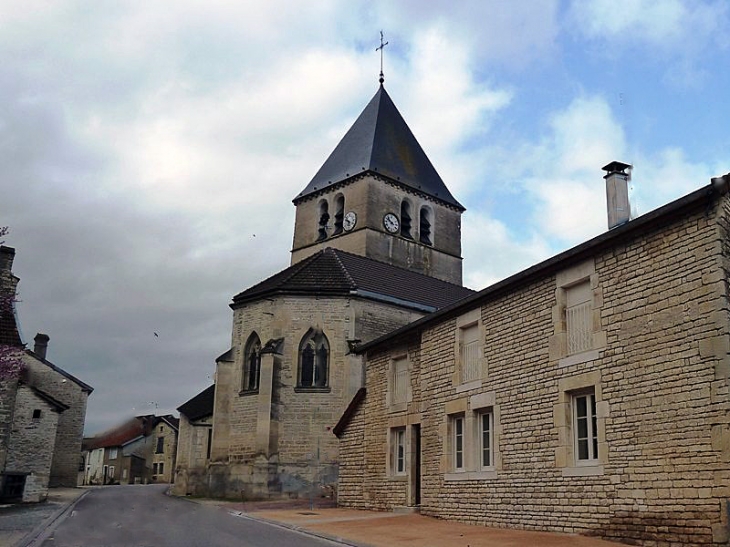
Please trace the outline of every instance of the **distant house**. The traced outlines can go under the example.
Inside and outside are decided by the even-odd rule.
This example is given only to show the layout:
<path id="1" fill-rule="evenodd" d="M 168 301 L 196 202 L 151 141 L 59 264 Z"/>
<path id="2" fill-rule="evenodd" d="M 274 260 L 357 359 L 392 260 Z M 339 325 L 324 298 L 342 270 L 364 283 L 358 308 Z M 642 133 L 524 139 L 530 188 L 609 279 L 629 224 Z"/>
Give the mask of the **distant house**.
<path id="1" fill-rule="evenodd" d="M 46 499 L 49 486 L 75 487 L 77 483 L 87 399 L 93 388 L 46 359 L 49 336 L 37 333 L 33 350 L 26 349 L 21 337 L 14 304 L 18 279 L 11 271 L 16 250 L 0 245 L 0 375 L 0 458 L 0 500 L 32 502 Z"/>
<path id="2" fill-rule="evenodd" d="M 200 495 L 204 493 L 195 487 L 206 474 L 211 454 L 212 426 L 212 421 L 214 406 L 215 385 L 212 385 L 177 408 L 180 413 L 179 436 L 177 451 L 177 461 L 173 491 L 177 495 Z"/>
<path id="3" fill-rule="evenodd" d="M 121 424 L 95 437 L 86 440 L 88 450 L 87 454 L 84 484 L 91 485 L 126 484 L 136 484 L 154 482 L 170 482 L 174 465 L 177 437 L 178 420 L 170 415 L 160 416 L 146 415 L 132 418 Z"/>

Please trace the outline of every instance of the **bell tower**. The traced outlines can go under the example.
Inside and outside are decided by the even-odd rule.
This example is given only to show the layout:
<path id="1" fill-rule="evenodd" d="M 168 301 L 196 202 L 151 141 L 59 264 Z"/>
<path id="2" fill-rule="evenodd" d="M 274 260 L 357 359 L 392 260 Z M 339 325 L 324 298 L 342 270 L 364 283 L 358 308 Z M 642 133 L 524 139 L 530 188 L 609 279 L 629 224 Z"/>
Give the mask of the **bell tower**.
<path id="1" fill-rule="evenodd" d="M 450 193 L 381 83 L 378 91 L 307 186 L 292 202 L 297 207 L 292 254 L 292 265 L 326 247 L 331 247 L 416 271 L 460 285 L 462 281 L 461 232 L 460 218 L 465 209 Z"/>

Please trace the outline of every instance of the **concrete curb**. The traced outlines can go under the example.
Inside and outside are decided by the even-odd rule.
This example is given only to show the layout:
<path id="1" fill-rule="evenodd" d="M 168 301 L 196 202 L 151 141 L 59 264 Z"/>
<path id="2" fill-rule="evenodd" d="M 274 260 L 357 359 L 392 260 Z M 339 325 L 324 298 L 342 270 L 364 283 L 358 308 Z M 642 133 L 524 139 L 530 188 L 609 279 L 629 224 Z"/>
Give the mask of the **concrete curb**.
<path id="1" fill-rule="evenodd" d="M 84 498 L 91 490 L 85 490 L 77 498 L 67 505 L 62 506 L 52 515 L 46 519 L 29 533 L 24 538 L 17 542 L 11 547 L 27 547 L 36 542 L 37 539 L 46 539 L 40 537 L 48 530 L 55 524 L 60 523 L 61 519 L 65 514 L 70 512 L 80 500 Z"/>
<path id="2" fill-rule="evenodd" d="M 312 531 L 300 526 L 254 516 L 252 514 L 236 511 L 226 510 L 227 513 L 233 516 L 263 523 L 281 528 L 290 530 L 313 537 L 333 542 L 350 547 L 375 547 L 370 544 L 355 542 L 339 536 L 334 536 L 320 532 Z"/>

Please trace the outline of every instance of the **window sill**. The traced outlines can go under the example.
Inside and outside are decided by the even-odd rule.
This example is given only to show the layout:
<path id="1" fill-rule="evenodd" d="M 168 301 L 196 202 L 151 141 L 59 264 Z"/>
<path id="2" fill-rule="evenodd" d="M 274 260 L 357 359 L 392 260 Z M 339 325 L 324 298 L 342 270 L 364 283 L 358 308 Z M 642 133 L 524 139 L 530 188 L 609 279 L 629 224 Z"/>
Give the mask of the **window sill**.
<path id="1" fill-rule="evenodd" d="M 599 359 L 600 355 L 598 350 L 592 350 L 568 356 L 559 360 L 558 365 L 561 367 L 565 367 L 573 365 L 580 364 L 592 361 Z"/>
<path id="2" fill-rule="evenodd" d="M 298 386 L 293 389 L 297 393 L 327 393 L 331 392 L 331 387 L 327 386 L 323 387 L 310 387 Z"/>
<path id="3" fill-rule="evenodd" d="M 484 471 L 453 472 L 444 474 L 444 480 L 448 482 L 475 480 L 484 480 L 497 478 L 497 474 L 496 470 L 482 470 Z"/>
<path id="4" fill-rule="evenodd" d="M 257 395 L 259 392 L 258 388 L 254 390 L 245 390 L 239 391 L 239 396 L 248 396 Z"/>
<path id="5" fill-rule="evenodd" d="M 407 474 L 400 474 L 398 475 L 392 474 L 388 476 L 388 480 L 396 482 L 403 482 L 407 481 Z"/>
<path id="6" fill-rule="evenodd" d="M 460 384 L 455 387 L 455 392 L 460 393 L 471 390 L 481 388 L 482 386 L 482 379 L 478 379 L 469 382 Z"/>
<path id="7" fill-rule="evenodd" d="M 575 477 L 598 476 L 604 476 L 604 470 L 603 465 L 597 464 L 595 465 L 584 465 L 572 467 L 567 467 L 562 469 L 562 477 Z"/>

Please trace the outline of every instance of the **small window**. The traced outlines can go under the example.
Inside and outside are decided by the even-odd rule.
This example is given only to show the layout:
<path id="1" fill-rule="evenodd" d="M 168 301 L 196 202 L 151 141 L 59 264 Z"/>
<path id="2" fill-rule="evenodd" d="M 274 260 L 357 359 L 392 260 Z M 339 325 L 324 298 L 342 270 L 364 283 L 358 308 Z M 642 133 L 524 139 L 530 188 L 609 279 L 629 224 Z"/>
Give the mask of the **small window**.
<path id="1" fill-rule="evenodd" d="M 109 458 L 110 460 L 117 459 L 118 455 L 118 449 L 115 447 L 109 449 Z"/>
<path id="2" fill-rule="evenodd" d="M 159 475 L 163 475 L 164 473 L 164 463 L 162 462 L 160 462 L 158 468 L 158 473 Z"/>
<path id="3" fill-rule="evenodd" d="M 339 234 L 343 232 L 343 225 L 345 204 L 345 200 L 343 195 L 338 195 L 335 200 L 335 209 L 334 226 L 333 235 Z"/>
<path id="4" fill-rule="evenodd" d="M 319 241 L 323 240 L 327 238 L 327 234 L 328 224 L 330 217 L 328 210 L 328 203 L 326 200 L 322 200 L 319 205 L 319 215 L 318 232 L 318 236 L 317 240 Z"/>
<path id="5" fill-rule="evenodd" d="M 163 430 L 163 426 L 160 426 L 159 430 L 162 434 Z"/>
<path id="6" fill-rule="evenodd" d="M 494 466 L 493 439 L 493 432 L 494 428 L 493 421 L 493 413 L 490 409 L 489 411 L 483 411 L 478 414 L 479 438 L 479 456 L 482 469 L 491 468 Z"/>
<path id="7" fill-rule="evenodd" d="M 212 441 L 212 428 L 208 428 L 207 438 L 206 459 L 210 459 L 211 455 Z"/>
<path id="8" fill-rule="evenodd" d="M 480 352 L 481 346 L 479 342 L 479 327 L 478 322 L 464 327 L 460 328 L 460 353 L 462 381 L 464 383 L 470 382 L 481 378 L 481 357 Z"/>
<path id="9" fill-rule="evenodd" d="M 298 387 L 311 388 L 322 388 L 327 387 L 328 377 L 328 369 L 329 347 L 327 339 L 323 332 L 311 328 L 303 338 L 300 344 L 299 355 L 299 364 Z"/>
<path id="10" fill-rule="evenodd" d="M 431 228 L 432 224 L 430 216 L 430 212 L 428 208 L 422 207 L 420 211 L 420 225 L 419 236 L 420 242 L 426 245 L 432 245 L 431 232 Z"/>
<path id="11" fill-rule="evenodd" d="M 110 479 L 114 479 L 115 475 L 115 466 L 109 466 L 108 471 L 108 476 Z"/>
<path id="12" fill-rule="evenodd" d="M 410 380 L 408 366 L 408 360 L 406 356 L 393 360 L 392 364 L 393 376 L 392 404 L 406 403 L 408 399 L 408 391 Z"/>
<path id="13" fill-rule="evenodd" d="M 596 408 L 596 402 L 594 392 L 578 394 L 572 396 L 573 418 L 573 433 L 575 445 L 574 451 L 576 463 L 591 463 L 598 459 L 598 434 Z"/>
<path id="14" fill-rule="evenodd" d="M 157 475 L 158 473 L 158 465 L 157 463 L 153 463 L 153 475 Z"/>
<path id="15" fill-rule="evenodd" d="M 157 438 L 157 443 L 155 453 L 160 454 L 164 453 L 164 437 L 161 436 Z"/>
<path id="16" fill-rule="evenodd" d="M 405 428 L 396 428 L 391 430 L 392 468 L 392 474 L 397 476 L 406 474 L 406 465 L 405 461 L 406 445 L 406 433 Z"/>
<path id="17" fill-rule="evenodd" d="M 249 337 L 244 350 L 244 358 L 242 380 L 242 391 L 254 392 L 258 390 L 260 378 L 261 343 L 258 335 L 254 332 Z"/>
<path id="18" fill-rule="evenodd" d="M 40 420 L 42 414 L 41 409 L 35 409 L 33 410 L 32 419 L 35 420 Z"/>
<path id="19" fill-rule="evenodd" d="M 571 355 L 587 351 L 592 349 L 592 296 L 590 286 L 590 281 L 587 280 L 566 289 L 566 306 L 565 315 L 567 335 L 567 349 L 568 355 Z"/>
<path id="20" fill-rule="evenodd" d="M 454 470 L 459 471 L 464 470 L 464 428 L 465 422 L 464 415 L 458 415 L 451 418 L 452 432 L 452 458 Z"/>
<path id="21" fill-rule="evenodd" d="M 403 200 L 401 204 L 401 213 L 400 218 L 401 222 L 400 227 L 400 235 L 407 238 L 412 239 L 411 230 L 411 224 L 412 220 L 410 212 L 410 206 L 409 201 Z"/>

